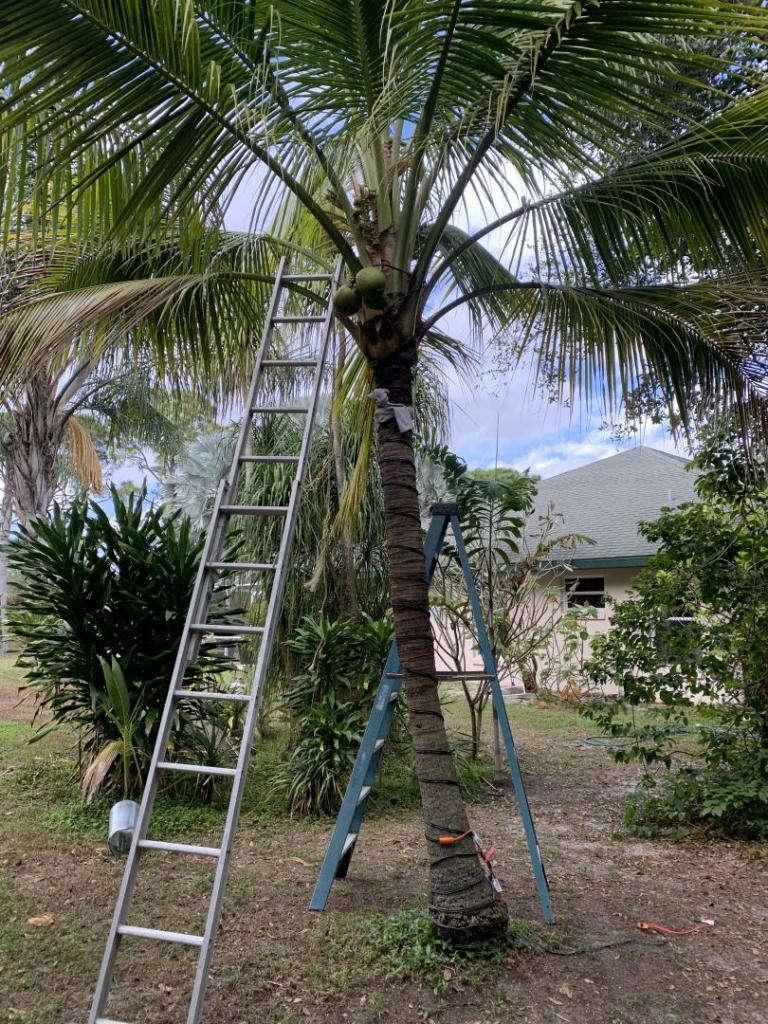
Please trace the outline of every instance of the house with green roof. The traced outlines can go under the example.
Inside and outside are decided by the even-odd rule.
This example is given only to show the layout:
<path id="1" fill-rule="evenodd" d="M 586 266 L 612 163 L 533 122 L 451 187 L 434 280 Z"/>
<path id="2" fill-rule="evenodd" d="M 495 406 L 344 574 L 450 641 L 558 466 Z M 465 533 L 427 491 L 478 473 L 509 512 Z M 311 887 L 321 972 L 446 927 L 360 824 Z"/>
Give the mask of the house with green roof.
<path id="1" fill-rule="evenodd" d="M 591 637 L 610 628 L 611 602 L 623 600 L 637 574 L 654 553 L 657 547 L 639 534 L 638 523 L 657 519 L 662 509 L 696 500 L 695 479 L 687 459 L 646 446 L 639 446 L 542 480 L 523 544 L 523 555 L 533 556 L 544 534 L 551 540 L 576 535 L 579 539 L 571 546 L 549 547 L 541 576 L 520 607 L 521 636 L 532 635 L 534 630 L 552 634 L 548 647 L 530 656 L 525 667 L 499 665 L 504 687 L 517 694 L 545 682 L 550 689 L 562 689 L 568 676 L 566 661 L 577 664 L 588 654 Z M 481 667 L 477 652 L 468 639 L 464 651 L 464 667 L 474 670 Z M 444 667 L 441 649 L 441 627 L 436 623 L 440 667 Z M 578 632 L 583 635 L 575 651 L 573 638 Z M 568 631 L 560 621 L 568 611 Z"/>
<path id="2" fill-rule="evenodd" d="M 572 609 L 576 615 L 583 609 L 584 629 L 589 638 L 610 628 L 610 598 L 617 602 L 624 599 L 636 575 L 654 553 L 657 547 L 639 534 L 639 522 L 655 520 L 662 509 L 696 500 L 695 475 L 689 470 L 690 460 L 646 446 L 637 446 L 611 456 L 540 481 L 532 522 L 536 524 L 554 515 L 558 521 L 555 535 L 574 534 L 584 538 L 572 547 L 552 549 L 547 557 L 552 569 L 548 582 L 548 602 L 553 616 L 557 617 Z M 558 659 L 562 659 L 564 638 L 556 631 L 551 649 L 542 661 L 556 670 Z M 589 639 L 584 644 L 583 654 L 588 653 Z M 536 540 L 532 533 L 528 545 Z"/>

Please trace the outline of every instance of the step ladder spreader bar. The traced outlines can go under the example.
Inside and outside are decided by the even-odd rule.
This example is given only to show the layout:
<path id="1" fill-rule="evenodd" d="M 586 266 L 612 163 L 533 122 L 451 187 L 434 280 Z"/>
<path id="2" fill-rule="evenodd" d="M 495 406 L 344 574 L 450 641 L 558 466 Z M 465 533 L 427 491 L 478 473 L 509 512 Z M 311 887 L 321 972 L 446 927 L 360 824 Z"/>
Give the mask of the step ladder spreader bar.
<path id="1" fill-rule="evenodd" d="M 113 1019 L 105 1016 L 120 940 L 154 939 L 197 948 L 198 957 L 186 1024 L 199 1024 L 216 934 L 265 677 L 269 668 L 289 567 L 301 493 L 308 466 L 311 439 L 322 388 L 325 360 L 334 325 L 332 295 L 343 274 L 340 260 L 333 274 L 286 274 L 286 259 L 279 261 L 229 475 L 219 484 L 164 708 L 96 986 L 87 1024 L 108 1024 Z M 141 858 L 144 851 L 211 857 L 216 865 L 205 925 L 201 935 L 141 926 L 127 919 Z M 147 839 L 160 771 L 187 772 L 231 778 L 231 790 L 220 846 L 209 847 Z M 169 759 L 169 744 L 179 703 L 194 700 L 242 701 L 245 707 L 241 741 L 235 768 L 180 763 Z M 284 407 L 260 405 L 257 398 L 264 374 L 274 367 L 297 364 L 314 369 L 307 407 L 286 411 L 303 413 L 303 433 L 298 455 L 257 455 L 248 451 L 254 417 L 263 411 L 280 412 Z M 260 637 L 250 692 L 245 694 L 196 690 L 184 686 L 185 672 L 208 637 L 242 637 Z M 268 570 L 269 597 L 262 625 L 226 625 L 207 622 L 215 582 L 223 568 L 240 572 Z M 282 521 L 282 532 L 274 564 L 230 563 L 224 560 L 225 541 L 232 518 L 241 515 Z M 295 467 L 287 506 L 268 507 L 238 505 L 236 498 L 241 468 L 259 463 L 284 463 Z M 276 341 L 275 324 L 316 324 L 317 347 L 313 359 L 285 360 L 271 350 Z M 289 316 L 279 313 L 288 282 L 325 284 L 324 294 L 315 297 L 324 307 L 323 315 Z M 300 296 L 313 294 L 299 288 Z"/>

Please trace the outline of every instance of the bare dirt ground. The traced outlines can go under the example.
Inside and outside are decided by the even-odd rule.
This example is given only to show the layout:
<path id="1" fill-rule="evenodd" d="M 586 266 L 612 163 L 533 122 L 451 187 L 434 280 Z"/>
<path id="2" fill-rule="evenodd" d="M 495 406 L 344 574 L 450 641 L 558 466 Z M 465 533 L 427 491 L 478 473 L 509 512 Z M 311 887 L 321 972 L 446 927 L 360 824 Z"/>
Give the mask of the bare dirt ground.
<path id="1" fill-rule="evenodd" d="M 425 861 L 417 811 L 366 820 L 348 880 L 336 884 L 327 913 L 314 915 L 307 908 L 331 824 L 247 819 L 239 833 L 204 1017 L 205 1024 L 376 1024 L 503 1024 L 764 1024 L 768 1019 L 768 859 L 764 847 L 694 838 L 678 843 L 638 840 L 622 834 L 623 797 L 634 781 L 634 770 L 612 764 L 603 752 L 578 744 L 588 730 L 576 716 L 559 710 L 512 709 L 513 721 L 558 916 L 558 953 L 545 951 L 544 929 L 534 930 L 531 949 L 505 954 L 487 968 L 474 964 L 438 970 L 438 984 L 384 976 L 383 965 L 366 957 L 359 924 L 425 902 Z M 20 726 L 0 726 L 0 812 L 0 1023 L 84 1024 L 122 868 L 101 841 L 50 825 L 50 798 L 45 791 L 40 748 L 25 748 Z M 121 952 L 118 997 L 110 1016 L 134 1024 L 181 1024 L 193 961 L 189 951 L 127 939 Z M 148 857 L 131 919 L 135 923 L 195 931 L 211 879 L 210 864 L 161 854 Z M 497 865 L 514 918 L 541 921 L 517 810 L 509 795 L 499 791 L 471 809 L 472 822 L 483 837 L 498 843 Z M 704 917 L 716 923 L 707 931 L 665 942 L 635 929 L 641 919 L 684 929 Z M 625 938 L 638 941 L 592 953 L 563 954 L 583 946 Z M 216 843 L 215 833 L 203 830 L 186 841 Z M 22 791 L 15 776 L 19 763 L 26 765 Z"/>

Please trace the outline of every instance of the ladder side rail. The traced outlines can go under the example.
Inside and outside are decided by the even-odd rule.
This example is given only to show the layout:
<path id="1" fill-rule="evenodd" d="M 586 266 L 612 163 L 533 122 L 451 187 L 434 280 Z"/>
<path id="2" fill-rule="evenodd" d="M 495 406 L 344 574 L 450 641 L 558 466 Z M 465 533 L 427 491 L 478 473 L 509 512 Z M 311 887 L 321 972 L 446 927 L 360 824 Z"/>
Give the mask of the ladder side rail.
<path id="1" fill-rule="evenodd" d="M 492 700 L 504 741 L 508 763 L 521 816 L 539 898 L 544 918 L 550 925 L 556 921 L 550 898 L 546 874 L 514 740 L 498 677 L 496 665 L 486 627 L 473 572 L 468 557 L 458 516 L 451 515 L 451 525 L 475 621 L 479 645 L 486 673 L 492 676 L 491 683 Z"/>
<path id="2" fill-rule="evenodd" d="M 236 493 L 242 457 L 245 453 L 252 425 L 253 416 L 252 412 L 261 378 L 263 365 L 273 338 L 273 321 L 277 313 L 283 288 L 283 279 L 285 275 L 286 257 L 282 256 L 278 264 L 273 290 L 270 298 L 256 360 L 249 388 L 243 417 L 234 452 L 227 485 L 225 504 L 229 503 Z"/>
<path id="3" fill-rule="evenodd" d="M 357 812 L 363 809 L 358 803 L 363 786 L 369 784 L 371 769 L 378 767 L 376 744 L 387 737 L 393 710 L 392 695 L 400 692 L 401 680 L 392 677 L 399 669 L 399 659 L 395 641 L 393 641 L 366 727 L 334 826 L 310 903 L 310 909 L 317 911 L 324 910 L 344 854 L 344 846 L 348 835 L 354 830 L 353 823 Z"/>
<path id="4" fill-rule="evenodd" d="M 88 1019 L 88 1024 L 95 1024 L 105 1008 L 119 943 L 118 928 L 123 925 L 135 884 L 140 856 L 139 843 L 146 838 L 157 789 L 158 763 L 162 761 L 168 744 L 175 714 L 175 693 L 188 665 L 191 636 L 190 627 L 199 612 L 200 601 L 205 589 L 206 564 L 210 557 L 212 549 L 220 538 L 219 517 L 218 511 L 224 491 L 225 481 L 221 480 L 217 491 L 208 531 L 201 556 L 192 595 L 179 646 L 147 776 L 121 884 L 119 891 Z"/>
<path id="5" fill-rule="evenodd" d="M 428 528 L 424 546 L 426 573 L 426 580 L 428 587 L 432 584 L 437 567 L 439 556 L 443 546 L 449 522 L 449 516 L 443 513 L 433 514 Z"/>
<path id="6" fill-rule="evenodd" d="M 398 679 L 392 679 L 385 695 L 386 704 L 380 719 L 377 738 L 373 738 L 366 758 L 367 768 L 364 773 L 362 785 L 358 790 L 352 811 L 352 815 L 346 835 L 354 834 L 355 838 L 349 846 L 343 839 L 341 857 L 336 866 L 335 879 L 342 879 L 346 877 L 366 812 L 370 796 L 380 769 L 384 743 L 388 737 L 391 730 L 395 710 L 402 688 L 402 682 Z"/>
<path id="7" fill-rule="evenodd" d="M 306 474 L 310 443 L 318 406 L 326 356 L 334 319 L 333 284 L 328 295 L 328 306 L 323 325 L 310 406 L 307 414 L 297 470 L 293 481 L 287 514 L 276 563 L 275 573 L 251 689 L 251 700 L 246 714 L 235 776 L 223 832 L 220 856 L 215 874 L 203 941 L 196 971 L 187 1024 L 199 1024 L 215 935 L 218 924 L 231 855 L 231 850 L 244 790 L 245 774 L 250 758 L 263 684 L 269 666 L 289 564 L 290 551 L 294 534 L 301 488 Z M 334 283 L 340 279 L 343 263 L 339 260 L 334 276 Z"/>

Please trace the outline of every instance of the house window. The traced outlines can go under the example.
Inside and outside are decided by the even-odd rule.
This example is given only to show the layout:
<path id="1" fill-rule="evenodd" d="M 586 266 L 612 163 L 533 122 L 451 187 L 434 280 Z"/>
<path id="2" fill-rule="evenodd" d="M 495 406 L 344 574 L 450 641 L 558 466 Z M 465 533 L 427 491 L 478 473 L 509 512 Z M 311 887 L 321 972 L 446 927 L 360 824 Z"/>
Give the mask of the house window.
<path id="1" fill-rule="evenodd" d="M 590 576 L 567 577 L 565 581 L 566 608 L 584 608 L 605 609 L 605 577 Z"/>

